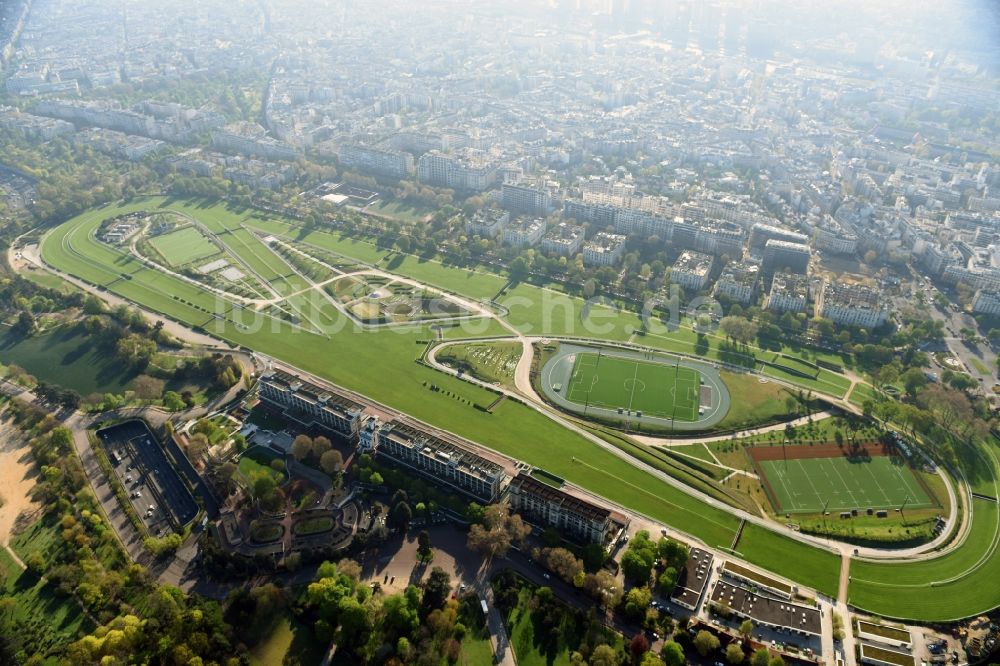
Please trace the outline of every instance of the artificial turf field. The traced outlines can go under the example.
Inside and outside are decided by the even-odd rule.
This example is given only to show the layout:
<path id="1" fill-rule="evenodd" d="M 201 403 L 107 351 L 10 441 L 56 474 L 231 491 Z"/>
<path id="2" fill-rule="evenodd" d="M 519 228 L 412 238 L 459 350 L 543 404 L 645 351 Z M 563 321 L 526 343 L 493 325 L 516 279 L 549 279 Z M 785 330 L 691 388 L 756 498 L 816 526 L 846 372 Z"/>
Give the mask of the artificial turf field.
<path id="1" fill-rule="evenodd" d="M 870 508 L 891 510 L 903 506 L 914 509 L 934 507 L 935 503 L 917 480 L 910 468 L 887 456 L 875 456 L 864 461 L 853 461 L 842 455 L 837 457 L 793 458 L 786 460 L 758 460 L 757 465 L 766 478 L 777 503 L 776 510 L 785 513 L 818 513 L 824 510 L 833 511 L 863 510 Z"/>
<path id="2" fill-rule="evenodd" d="M 157 251 L 173 266 L 179 266 L 218 254 L 220 250 L 213 244 L 196 228 L 190 226 L 179 230 L 151 238 L 150 242 Z"/>
<path id="3" fill-rule="evenodd" d="M 700 396 L 700 374 L 692 368 L 596 353 L 581 353 L 576 356 L 566 396 L 572 402 L 614 410 L 621 409 L 650 416 L 696 422 L 699 416 Z"/>

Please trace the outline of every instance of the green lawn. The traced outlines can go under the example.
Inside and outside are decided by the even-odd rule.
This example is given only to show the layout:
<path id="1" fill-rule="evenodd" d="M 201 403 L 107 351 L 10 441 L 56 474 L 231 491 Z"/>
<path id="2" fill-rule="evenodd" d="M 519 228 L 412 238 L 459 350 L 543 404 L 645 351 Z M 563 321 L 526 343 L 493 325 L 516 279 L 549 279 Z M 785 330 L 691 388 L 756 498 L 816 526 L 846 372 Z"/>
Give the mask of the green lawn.
<path id="1" fill-rule="evenodd" d="M 669 451 L 672 452 L 686 455 L 714 465 L 718 463 L 704 444 L 699 443 L 697 444 L 674 446 L 669 447 Z"/>
<path id="2" fill-rule="evenodd" d="M 490 342 L 482 343 L 456 344 L 445 347 L 437 353 L 438 361 L 444 362 L 483 381 L 500 384 L 513 388 L 515 368 L 521 355 L 522 345 L 518 342 Z"/>
<path id="3" fill-rule="evenodd" d="M 529 607 L 532 592 L 528 587 L 520 591 L 518 604 L 511 612 L 506 621 L 509 634 L 511 647 L 514 651 L 519 666 L 567 666 L 571 664 L 570 657 L 584 639 L 583 627 L 567 612 L 558 631 L 546 632 L 533 621 Z M 604 629 L 602 639 L 594 643 L 604 642 L 620 651 L 623 646 L 623 639 L 621 635 Z"/>
<path id="4" fill-rule="evenodd" d="M 418 222 L 435 212 L 434 208 L 415 204 L 405 201 L 391 200 L 387 201 L 379 200 L 365 207 L 365 212 L 388 217 L 395 218 L 403 222 L 412 223 Z"/>
<path id="5" fill-rule="evenodd" d="M 836 596 L 839 583 L 840 557 L 832 552 L 809 545 L 748 522 L 735 549 L 743 558 L 778 574 L 795 583 L 816 589 L 828 595 Z"/>
<path id="6" fill-rule="evenodd" d="M 78 287 L 58 276 L 41 269 L 34 268 L 20 272 L 20 275 L 32 282 L 42 287 L 54 290 L 64 294 L 70 294 L 82 291 Z"/>
<path id="7" fill-rule="evenodd" d="M 41 381 L 57 384 L 65 388 L 74 390 L 84 396 L 93 393 L 120 393 L 127 389 L 138 373 L 125 367 L 115 356 L 100 349 L 87 335 L 79 334 L 68 328 L 61 328 L 54 331 L 25 338 L 15 334 L 5 327 L 0 327 L 0 362 L 6 365 L 15 364 L 21 367 Z"/>
<path id="8" fill-rule="evenodd" d="M 578 404 L 587 404 L 612 410 L 619 409 L 640 412 L 644 415 L 688 421 L 698 420 L 700 376 L 696 370 L 663 362 L 648 362 L 606 354 L 582 353 L 576 356 L 569 385 L 565 389 L 567 399 Z"/>
<path id="9" fill-rule="evenodd" d="M 771 486 L 778 504 L 774 511 L 782 513 L 816 513 L 825 510 L 833 512 L 872 508 L 892 511 L 904 505 L 915 509 L 932 507 L 934 503 L 918 482 L 911 469 L 888 456 L 875 456 L 866 461 L 852 461 L 845 456 L 838 457 L 759 461 L 758 465 Z"/>
<path id="10" fill-rule="evenodd" d="M 279 619 L 268 635 L 264 637 L 249 650 L 250 662 L 252 666 L 269 666 L 286 663 L 317 664 L 323 659 L 324 649 L 316 640 L 311 629 L 289 615 Z"/>
<path id="11" fill-rule="evenodd" d="M 727 387 L 731 397 L 729 410 L 723 420 L 716 427 L 721 430 L 739 430 L 778 420 L 788 414 L 786 399 L 792 394 L 782 385 L 770 380 L 763 384 L 759 375 L 721 371 L 720 376 Z"/>
<path id="12" fill-rule="evenodd" d="M 264 280 L 269 283 L 273 283 L 293 273 L 291 267 L 265 244 L 246 229 L 239 228 L 217 236 L 232 252 L 244 262 Z"/>
<path id="13" fill-rule="evenodd" d="M 176 231 L 150 238 L 149 242 L 155 249 L 170 265 L 175 267 L 187 264 L 219 254 L 220 250 L 194 226 L 188 226 Z"/>
<path id="14" fill-rule="evenodd" d="M 252 481 L 259 476 L 264 475 L 268 475 L 275 479 L 279 484 L 283 483 L 286 477 L 286 472 L 276 470 L 270 467 L 271 462 L 277 458 L 276 455 L 260 447 L 252 447 L 243 454 L 238 463 L 238 468 L 240 472 L 248 481 Z"/>
<path id="15" fill-rule="evenodd" d="M 63 646 L 77 639 L 94 628 L 73 599 L 58 595 L 53 585 L 43 582 L 35 575 L 22 570 L 5 549 L 0 548 L 0 596 L 11 596 L 16 603 L 13 609 L 14 619 L 21 638 L 44 654 L 47 650 Z"/>
<path id="16" fill-rule="evenodd" d="M 203 326 L 228 341 L 253 348 L 491 448 L 547 470 L 581 486 L 704 540 L 710 546 L 730 546 L 739 522 L 723 508 L 707 504 L 633 466 L 524 405 L 507 400 L 490 415 L 474 407 L 492 403 L 496 394 L 414 363 L 435 332 L 426 324 L 363 332 L 347 324 L 323 336 L 282 321 L 232 310 L 232 303 L 203 292 L 196 287 L 145 268 L 129 256 L 95 240 L 93 230 L 108 216 L 162 205 L 163 199 L 151 199 L 122 207 L 107 207 L 83 214 L 48 233 L 42 251 L 47 262 L 186 323 Z M 197 206 L 178 202 L 169 204 L 217 230 L 234 228 L 240 223 L 290 237 L 362 261 L 373 261 L 391 270 L 473 297 L 491 297 L 505 282 L 500 276 L 455 268 L 409 256 L 390 255 L 363 241 L 353 241 L 321 230 L 302 234 L 300 229 L 278 221 L 242 216 L 221 206 Z M 584 302 L 554 291 L 521 284 L 501 298 L 511 309 L 510 322 L 550 334 L 575 334 L 604 339 L 627 340 L 640 323 L 638 315 L 599 305 L 585 307 Z M 738 548 L 752 563 L 829 592 L 835 590 L 839 564 L 833 555 L 786 539 L 761 528 L 748 529 Z M 696 335 L 686 328 L 674 333 L 636 337 L 636 342 L 677 344 L 688 354 L 698 354 Z M 715 358 L 721 354 L 713 347 L 699 356 Z M 329 313 L 330 320 L 340 324 L 339 314 Z M 847 380 L 834 374 L 838 386 Z M 462 334 L 449 329 L 449 338 Z M 486 330 L 501 330 L 493 323 Z"/>
<path id="17" fill-rule="evenodd" d="M 641 329 L 642 321 L 638 314 L 619 309 L 610 304 L 591 303 L 554 290 L 521 283 L 506 292 L 498 302 L 509 309 L 508 321 L 524 334 L 538 335 L 568 336 L 626 342 L 636 330 Z"/>

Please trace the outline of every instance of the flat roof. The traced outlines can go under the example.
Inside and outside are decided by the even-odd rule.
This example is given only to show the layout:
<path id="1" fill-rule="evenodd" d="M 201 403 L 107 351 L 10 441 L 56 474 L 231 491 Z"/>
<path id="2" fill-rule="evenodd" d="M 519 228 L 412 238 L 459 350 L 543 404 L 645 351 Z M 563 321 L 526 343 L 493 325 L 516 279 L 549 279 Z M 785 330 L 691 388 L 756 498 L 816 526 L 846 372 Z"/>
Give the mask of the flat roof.
<path id="1" fill-rule="evenodd" d="M 571 511 L 591 520 L 607 520 L 611 515 L 611 511 L 607 508 L 596 505 L 539 481 L 533 477 L 522 472 L 513 479 L 510 485 L 511 490 L 518 489 L 524 492 L 541 498 L 546 501 L 558 504 L 564 509 Z"/>
<path id="2" fill-rule="evenodd" d="M 695 607 L 705 590 L 709 577 L 714 556 L 709 552 L 699 548 L 690 548 L 689 555 L 685 568 L 679 574 L 676 586 L 670 598 L 690 608 Z"/>
<path id="3" fill-rule="evenodd" d="M 496 462 L 480 455 L 472 450 L 473 444 L 460 441 L 456 438 L 449 438 L 423 430 L 397 420 L 391 420 L 379 429 L 379 437 L 389 437 L 407 445 L 430 449 L 434 456 L 442 461 L 464 468 L 481 478 L 491 478 L 504 472 L 503 466 Z"/>
<path id="4" fill-rule="evenodd" d="M 716 584 L 711 597 L 713 602 L 727 605 L 736 613 L 744 617 L 776 627 L 783 627 L 794 631 L 819 636 L 822 632 L 822 616 L 819 609 L 798 604 L 752 591 L 738 584 L 720 580 Z"/>

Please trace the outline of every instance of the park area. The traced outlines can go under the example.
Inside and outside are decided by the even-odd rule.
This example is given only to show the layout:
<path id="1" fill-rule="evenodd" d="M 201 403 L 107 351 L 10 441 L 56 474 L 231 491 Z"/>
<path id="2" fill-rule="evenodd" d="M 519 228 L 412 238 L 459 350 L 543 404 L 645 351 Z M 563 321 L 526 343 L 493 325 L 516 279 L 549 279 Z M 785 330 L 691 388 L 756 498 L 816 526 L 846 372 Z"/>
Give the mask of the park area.
<path id="1" fill-rule="evenodd" d="M 173 267 L 180 266 L 219 254 L 220 250 L 199 230 L 193 226 L 189 226 L 161 235 L 152 237 L 149 242 L 159 254 Z"/>
<path id="2" fill-rule="evenodd" d="M 766 491 L 776 513 L 818 513 L 826 511 L 844 512 L 854 510 L 865 511 L 869 509 L 893 511 L 902 507 L 915 509 L 928 508 L 938 505 L 933 495 L 901 457 L 891 455 L 880 443 L 870 443 L 860 452 L 850 456 L 846 453 L 851 450 L 834 444 L 813 446 L 757 447 L 748 450 Z"/>
<path id="3" fill-rule="evenodd" d="M 571 402 L 671 419 L 694 421 L 698 418 L 700 402 L 700 377 L 698 372 L 691 368 L 654 361 L 646 362 L 635 359 L 598 353 L 576 354 L 570 382 L 566 389 L 566 396 Z"/>

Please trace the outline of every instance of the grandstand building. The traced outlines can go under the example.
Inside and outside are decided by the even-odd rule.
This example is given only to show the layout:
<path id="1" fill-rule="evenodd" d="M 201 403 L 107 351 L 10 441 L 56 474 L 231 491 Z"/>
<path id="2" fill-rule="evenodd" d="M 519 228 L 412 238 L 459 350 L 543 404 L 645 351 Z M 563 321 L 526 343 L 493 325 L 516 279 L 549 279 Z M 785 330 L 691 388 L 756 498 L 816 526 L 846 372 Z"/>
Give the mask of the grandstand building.
<path id="1" fill-rule="evenodd" d="M 591 503 L 544 483 L 525 473 L 520 473 L 511 482 L 508 496 L 512 511 L 519 513 L 530 522 L 546 527 L 554 528 L 576 540 L 586 543 L 604 544 L 615 524 L 610 510 Z"/>
<path id="2" fill-rule="evenodd" d="M 329 430 L 346 437 L 351 437 L 357 432 L 364 406 L 348 397 L 311 383 L 289 373 L 279 370 L 270 370 L 261 375 L 259 385 L 259 397 L 266 405 L 279 412 L 283 417 L 309 427 L 315 426 Z"/>
<path id="3" fill-rule="evenodd" d="M 503 467 L 498 463 L 474 452 L 473 443 L 442 433 L 433 433 L 395 419 L 380 425 L 374 417 L 363 426 L 360 438 L 361 451 L 374 449 L 376 457 L 405 468 L 427 479 L 432 483 L 449 487 L 485 504 L 494 503 L 499 496 L 507 477 Z"/>

